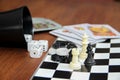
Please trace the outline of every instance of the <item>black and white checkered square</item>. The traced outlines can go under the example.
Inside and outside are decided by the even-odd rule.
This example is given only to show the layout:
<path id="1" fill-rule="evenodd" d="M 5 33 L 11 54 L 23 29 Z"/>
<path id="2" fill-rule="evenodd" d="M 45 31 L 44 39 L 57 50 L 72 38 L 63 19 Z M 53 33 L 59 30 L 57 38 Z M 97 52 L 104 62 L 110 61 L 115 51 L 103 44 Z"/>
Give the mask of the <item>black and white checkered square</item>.
<path id="1" fill-rule="evenodd" d="M 56 62 L 51 60 L 51 55 L 56 53 L 55 50 L 56 49 L 51 48 L 49 49 L 48 54 L 36 71 L 33 75 L 31 79 L 32 80 L 120 80 L 120 39 L 109 39 L 106 41 L 101 43 L 97 43 L 96 46 L 95 44 L 93 50 L 94 54 L 94 58 L 96 62 L 96 64 L 91 67 L 87 67 L 84 65 L 82 65 L 80 70 L 73 70 L 69 67 L 69 63 L 64 63 Z"/>

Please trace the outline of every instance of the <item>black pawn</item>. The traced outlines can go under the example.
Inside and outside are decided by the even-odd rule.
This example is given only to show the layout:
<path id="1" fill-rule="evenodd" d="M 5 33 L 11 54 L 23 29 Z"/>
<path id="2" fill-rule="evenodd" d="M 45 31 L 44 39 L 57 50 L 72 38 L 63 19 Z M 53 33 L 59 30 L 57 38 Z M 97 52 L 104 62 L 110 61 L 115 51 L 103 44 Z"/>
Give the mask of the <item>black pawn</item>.
<path id="1" fill-rule="evenodd" d="M 84 63 L 86 66 L 91 66 L 95 64 L 95 60 L 93 58 L 93 53 L 92 49 L 91 44 L 88 44 L 87 51 L 88 56 L 87 57 Z"/>

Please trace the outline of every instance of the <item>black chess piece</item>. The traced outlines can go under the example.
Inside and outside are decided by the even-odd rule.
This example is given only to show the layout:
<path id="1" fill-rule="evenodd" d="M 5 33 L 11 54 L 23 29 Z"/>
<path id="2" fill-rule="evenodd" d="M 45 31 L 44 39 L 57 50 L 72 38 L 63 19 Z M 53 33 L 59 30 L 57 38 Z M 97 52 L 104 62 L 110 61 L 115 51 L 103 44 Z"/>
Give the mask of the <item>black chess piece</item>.
<path id="1" fill-rule="evenodd" d="M 88 56 L 87 57 L 84 63 L 86 66 L 91 66 L 95 64 L 95 60 L 93 58 L 93 53 L 92 49 L 91 44 L 88 44 L 87 51 Z"/>
<path id="2" fill-rule="evenodd" d="M 51 55 L 51 60 L 63 63 L 70 63 L 72 59 L 72 49 L 71 51 L 70 49 L 69 54 L 68 56 L 61 56 L 57 54 L 55 54 Z"/>
<path id="3" fill-rule="evenodd" d="M 57 40 L 53 45 L 52 47 L 55 49 L 61 48 L 65 47 L 68 43 L 67 41 L 63 41 Z"/>
<path id="4" fill-rule="evenodd" d="M 68 56 L 61 56 L 57 54 L 53 54 L 52 56 L 51 54 L 51 60 L 63 63 L 68 63 L 69 59 L 68 61 Z"/>
<path id="5" fill-rule="evenodd" d="M 56 61 L 60 61 L 59 55 L 55 54 L 54 54 L 52 55 L 51 56 L 51 60 Z"/>
<path id="6" fill-rule="evenodd" d="M 89 50 L 89 53 L 90 51 L 93 57 L 94 54 L 92 50 L 93 48 L 91 44 L 89 42 L 87 49 L 87 54 Z"/>
<path id="7" fill-rule="evenodd" d="M 67 47 L 67 49 L 77 48 L 77 47 L 74 43 L 70 42 L 68 42 Z"/>
<path id="8" fill-rule="evenodd" d="M 69 64 L 72 60 L 72 50 L 70 50 L 68 58 L 68 62 Z"/>

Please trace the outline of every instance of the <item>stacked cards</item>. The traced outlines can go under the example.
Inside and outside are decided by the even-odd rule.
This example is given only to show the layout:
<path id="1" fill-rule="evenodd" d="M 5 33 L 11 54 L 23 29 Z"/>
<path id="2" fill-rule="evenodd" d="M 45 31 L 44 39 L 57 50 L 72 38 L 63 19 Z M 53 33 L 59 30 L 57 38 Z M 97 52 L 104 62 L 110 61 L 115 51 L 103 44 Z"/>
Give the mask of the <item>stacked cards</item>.
<path id="1" fill-rule="evenodd" d="M 50 34 L 57 36 L 64 39 L 75 43 L 76 44 L 81 45 L 82 39 L 83 34 L 86 33 L 88 36 L 88 41 L 92 44 L 99 43 L 97 42 L 102 42 L 109 38 L 120 38 L 120 35 L 118 31 L 117 31 L 109 25 L 107 24 L 90 24 L 84 23 L 86 24 L 80 24 L 65 26 L 62 28 L 56 30 L 50 31 Z"/>

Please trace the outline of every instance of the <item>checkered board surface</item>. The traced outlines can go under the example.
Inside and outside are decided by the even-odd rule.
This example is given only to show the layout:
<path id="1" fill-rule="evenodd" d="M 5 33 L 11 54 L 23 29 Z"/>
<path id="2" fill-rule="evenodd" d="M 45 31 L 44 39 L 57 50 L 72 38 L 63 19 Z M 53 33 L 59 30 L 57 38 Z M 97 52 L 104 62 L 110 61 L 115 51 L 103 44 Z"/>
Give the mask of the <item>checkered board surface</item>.
<path id="1" fill-rule="evenodd" d="M 86 68 L 83 64 L 81 70 L 76 71 L 71 69 L 69 66 L 69 63 L 63 63 L 52 61 L 51 58 L 52 52 L 51 54 L 48 50 L 48 53 L 43 61 L 39 66 L 37 70 L 35 72 L 31 78 L 31 80 L 120 80 L 120 39 L 110 39 L 112 40 L 108 40 L 104 42 L 95 44 L 93 48 L 94 56 L 94 58 L 96 62 L 97 63 L 90 68 Z"/>

